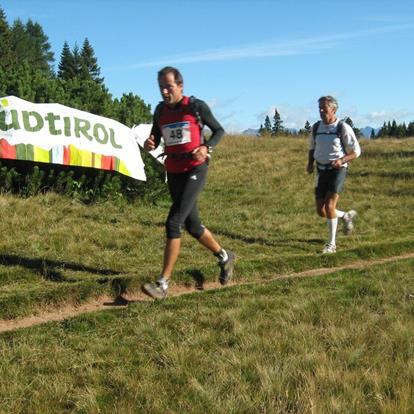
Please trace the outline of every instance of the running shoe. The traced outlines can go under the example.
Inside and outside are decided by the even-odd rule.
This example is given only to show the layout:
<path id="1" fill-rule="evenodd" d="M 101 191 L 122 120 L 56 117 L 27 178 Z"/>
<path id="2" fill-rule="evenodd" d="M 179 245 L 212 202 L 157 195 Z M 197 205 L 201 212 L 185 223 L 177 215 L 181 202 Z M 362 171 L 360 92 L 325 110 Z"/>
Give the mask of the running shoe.
<path id="1" fill-rule="evenodd" d="M 168 288 L 163 288 L 163 286 L 158 282 L 154 282 L 156 283 L 147 283 L 142 286 L 142 291 L 149 296 L 155 299 L 163 299 L 167 296 Z"/>
<path id="2" fill-rule="evenodd" d="M 231 251 L 227 251 L 228 258 L 227 261 L 223 262 L 219 262 L 218 264 L 220 267 L 220 275 L 219 280 L 221 285 L 225 285 L 229 282 L 232 277 L 236 258 L 235 254 Z"/>
<path id="3" fill-rule="evenodd" d="M 331 243 L 326 243 L 322 251 L 323 254 L 331 254 L 336 253 L 336 245 Z"/>
<path id="4" fill-rule="evenodd" d="M 354 210 L 348 210 L 350 211 L 346 212 L 343 218 L 344 223 L 343 228 L 344 233 L 348 235 L 351 234 L 354 228 L 353 220 L 357 217 L 357 212 Z"/>

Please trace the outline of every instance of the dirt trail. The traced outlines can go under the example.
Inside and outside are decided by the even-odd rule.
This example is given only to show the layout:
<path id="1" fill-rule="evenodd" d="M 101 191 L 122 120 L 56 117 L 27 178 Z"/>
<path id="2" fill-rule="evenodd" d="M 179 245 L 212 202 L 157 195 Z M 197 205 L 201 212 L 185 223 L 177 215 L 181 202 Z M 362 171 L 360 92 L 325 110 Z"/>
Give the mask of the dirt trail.
<path id="1" fill-rule="evenodd" d="M 142 293 L 138 292 L 130 295 L 125 295 L 123 299 L 118 300 L 114 302 L 114 298 L 107 296 L 102 296 L 79 306 L 69 305 L 46 312 L 42 312 L 35 315 L 26 317 L 9 320 L 0 320 L 0 333 L 29 327 L 53 321 L 60 321 L 74 317 L 81 314 L 94 312 L 109 309 L 121 309 L 127 307 L 130 302 L 149 301 L 153 300 Z M 319 276 L 343 270 L 365 268 L 376 265 L 391 262 L 407 259 L 414 258 L 414 253 L 409 253 L 403 255 L 364 261 L 357 261 L 342 266 L 312 269 L 306 271 L 276 276 L 265 280 L 243 281 L 238 282 L 234 281 L 224 288 L 215 282 L 211 282 L 203 284 L 203 290 L 222 289 L 230 286 L 259 284 L 268 283 L 279 279 L 300 278 Z M 176 286 L 172 285 L 169 290 L 169 297 L 179 296 L 195 292 L 194 287 Z"/>

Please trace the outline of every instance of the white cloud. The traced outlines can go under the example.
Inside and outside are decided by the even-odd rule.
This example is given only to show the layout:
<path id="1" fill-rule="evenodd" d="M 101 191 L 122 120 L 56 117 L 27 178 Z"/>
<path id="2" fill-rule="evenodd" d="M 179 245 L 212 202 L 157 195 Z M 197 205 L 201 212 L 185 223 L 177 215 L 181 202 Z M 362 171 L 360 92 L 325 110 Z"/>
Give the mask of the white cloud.
<path id="1" fill-rule="evenodd" d="M 151 67 L 159 67 L 165 65 L 204 62 L 255 58 L 299 55 L 317 53 L 324 50 L 333 48 L 348 40 L 364 37 L 371 37 L 380 34 L 408 30 L 413 28 L 414 24 L 402 24 L 398 25 L 390 25 L 371 29 L 314 37 L 309 37 L 284 41 L 274 41 L 240 46 L 232 48 L 220 48 L 199 52 L 180 54 L 160 59 L 123 66 L 123 69 L 135 69 Z"/>

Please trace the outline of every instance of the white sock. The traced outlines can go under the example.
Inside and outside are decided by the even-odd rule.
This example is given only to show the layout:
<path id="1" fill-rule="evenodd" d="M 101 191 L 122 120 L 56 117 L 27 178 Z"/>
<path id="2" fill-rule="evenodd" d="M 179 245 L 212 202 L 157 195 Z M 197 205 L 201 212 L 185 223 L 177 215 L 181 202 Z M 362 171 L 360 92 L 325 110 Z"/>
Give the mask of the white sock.
<path id="1" fill-rule="evenodd" d="M 222 248 L 220 252 L 214 254 L 220 262 L 226 262 L 228 259 L 228 255 L 226 251 Z"/>
<path id="2" fill-rule="evenodd" d="M 331 245 L 336 245 L 336 235 L 338 220 L 337 216 L 336 218 L 331 219 L 327 219 L 327 221 L 329 232 L 329 238 L 328 243 L 333 244 Z"/>
<path id="3" fill-rule="evenodd" d="M 338 210 L 335 210 L 336 214 L 337 217 L 340 218 L 344 218 L 344 217 L 346 213 L 346 212 Z"/>
<path id="4" fill-rule="evenodd" d="M 168 279 L 161 275 L 158 279 L 157 282 L 162 288 L 163 290 L 167 290 L 168 289 L 169 279 Z"/>

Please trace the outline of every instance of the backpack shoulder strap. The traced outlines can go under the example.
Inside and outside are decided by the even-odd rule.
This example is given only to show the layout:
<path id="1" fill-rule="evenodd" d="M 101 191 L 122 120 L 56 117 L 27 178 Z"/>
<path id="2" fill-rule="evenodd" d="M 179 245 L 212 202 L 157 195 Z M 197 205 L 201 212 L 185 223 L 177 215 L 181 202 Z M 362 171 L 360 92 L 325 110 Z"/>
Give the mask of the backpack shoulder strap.
<path id="1" fill-rule="evenodd" d="M 345 152 L 345 147 L 343 139 L 343 137 L 346 133 L 345 121 L 341 119 L 338 123 L 337 126 L 336 135 L 340 138 L 342 146 Z"/>
<path id="2" fill-rule="evenodd" d="M 204 126 L 203 121 L 201 116 L 201 112 L 200 101 L 194 96 L 190 96 L 189 99 L 189 105 L 191 113 L 194 115 L 201 130 Z"/>
<path id="3" fill-rule="evenodd" d="M 164 105 L 164 102 L 162 101 L 160 102 L 159 102 L 154 111 L 153 120 L 153 124 L 158 124 L 158 121 L 162 110 Z"/>
<path id="4" fill-rule="evenodd" d="M 319 127 L 320 123 L 320 121 L 317 121 L 314 125 L 313 123 L 312 130 L 312 134 L 314 145 L 315 143 L 317 131 Z"/>

